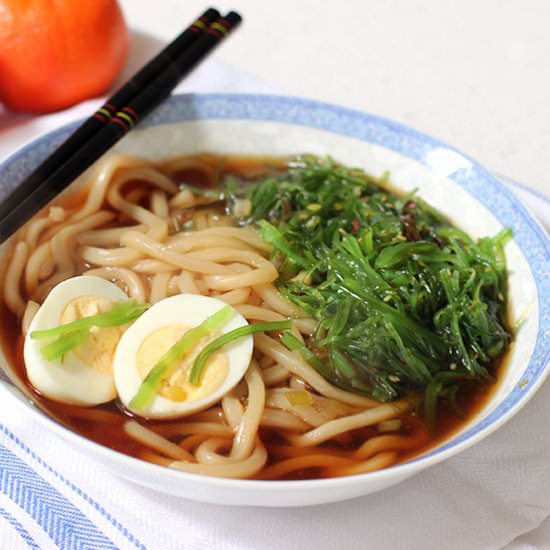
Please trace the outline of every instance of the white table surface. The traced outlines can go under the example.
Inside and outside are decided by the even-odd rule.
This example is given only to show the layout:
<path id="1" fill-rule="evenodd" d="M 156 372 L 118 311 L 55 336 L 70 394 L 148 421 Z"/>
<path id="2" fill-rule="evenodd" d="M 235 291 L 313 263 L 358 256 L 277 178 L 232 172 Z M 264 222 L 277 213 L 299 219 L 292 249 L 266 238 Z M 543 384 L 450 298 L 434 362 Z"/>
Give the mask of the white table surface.
<path id="1" fill-rule="evenodd" d="M 393 119 L 441 139 L 473 157 L 494 172 L 510 177 L 550 196 L 550 0 L 313 0 L 234 0 L 230 3 L 216 4 L 220 10 L 235 9 L 243 15 L 244 22 L 239 31 L 212 55 L 212 59 L 264 80 L 285 93 L 341 104 Z M 209 4 L 196 0 L 120 0 L 127 22 L 134 29 L 168 41 Z"/>

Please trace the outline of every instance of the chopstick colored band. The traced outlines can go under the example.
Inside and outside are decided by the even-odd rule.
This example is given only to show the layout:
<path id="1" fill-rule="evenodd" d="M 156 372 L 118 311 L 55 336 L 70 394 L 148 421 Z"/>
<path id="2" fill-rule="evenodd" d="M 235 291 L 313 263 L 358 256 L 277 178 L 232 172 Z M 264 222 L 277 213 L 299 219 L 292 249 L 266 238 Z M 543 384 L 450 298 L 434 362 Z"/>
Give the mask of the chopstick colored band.
<path id="1" fill-rule="evenodd" d="M 212 23 L 206 31 L 207 32 L 219 38 L 223 38 L 229 31 L 231 27 L 227 21 L 221 18 L 216 21 L 217 22 Z"/>
<path id="2" fill-rule="evenodd" d="M 110 114 L 109 117 L 104 116 L 99 110 L 98 110 L 93 116 L 93 118 L 103 123 L 107 123 L 109 121 L 110 117 Z"/>
<path id="3" fill-rule="evenodd" d="M 104 104 L 93 116 L 95 118 L 103 122 L 108 122 L 115 113 L 116 109 L 110 104 Z"/>
<path id="4" fill-rule="evenodd" d="M 137 122 L 138 118 L 138 114 L 134 110 L 129 107 L 124 107 L 121 111 L 117 112 L 115 116 L 111 121 L 120 125 L 127 131 L 131 129 Z"/>
<path id="5" fill-rule="evenodd" d="M 196 32 L 201 32 L 201 31 L 206 29 L 208 24 L 209 24 L 209 20 L 203 17 L 201 17 L 198 19 L 191 25 L 190 30 L 192 30 Z"/>

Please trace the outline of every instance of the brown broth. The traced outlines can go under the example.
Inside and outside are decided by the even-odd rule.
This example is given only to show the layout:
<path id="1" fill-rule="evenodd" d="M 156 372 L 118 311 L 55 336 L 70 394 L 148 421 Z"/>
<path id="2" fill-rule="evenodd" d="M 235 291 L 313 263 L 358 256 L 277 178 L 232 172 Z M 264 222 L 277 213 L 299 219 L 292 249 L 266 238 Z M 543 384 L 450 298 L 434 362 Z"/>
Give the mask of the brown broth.
<path id="1" fill-rule="evenodd" d="M 123 429 L 123 423 L 132 418 L 149 427 L 170 424 L 171 421 L 148 421 L 133 417 L 117 400 L 92 409 L 98 412 L 94 419 L 86 418 L 86 411 L 90 409 L 59 403 L 43 396 L 32 386 L 27 377 L 23 359 L 23 338 L 16 318 L 0 300 L 0 345 L 19 382 L 23 383 L 32 395 L 35 403 L 50 416 L 71 430 L 87 438 L 114 450 L 137 458 L 146 448 L 127 435 Z M 193 161 L 199 159 L 207 169 L 215 168 L 215 179 L 206 176 L 206 171 L 194 168 L 175 168 L 169 160 L 158 165 L 161 170 L 177 181 L 184 181 L 197 186 L 214 188 L 220 175 L 232 174 L 245 182 L 262 176 L 280 173 L 286 169 L 288 159 L 238 156 L 224 157 L 216 155 L 205 154 L 192 156 Z M 451 437 L 474 419 L 490 400 L 499 384 L 477 382 L 460 395 L 459 405 L 464 414 L 462 418 L 444 404 L 438 405 L 436 432 L 415 448 L 400 452 L 398 462 L 404 462 L 425 452 Z M 336 440 L 322 444 L 317 448 L 328 453 L 342 456 L 358 448 L 366 439 L 380 434 L 374 426 L 351 431 Z M 260 434 L 268 452 L 268 466 L 285 458 L 279 451 L 286 443 L 282 436 L 272 429 L 261 427 Z M 398 434 L 414 436 L 427 431 L 415 411 L 402 417 L 402 427 Z M 278 479 L 317 479 L 325 476 L 322 471 L 310 468 L 304 471 L 297 471 Z M 66 207 L 74 208 L 82 205 L 87 194 L 81 190 L 65 197 L 58 203 Z M 505 356 L 493 370 L 497 381 L 502 380 L 506 362 Z M 307 448 L 295 450 L 297 454 L 309 452 Z M 140 182 L 128 184 L 138 187 Z"/>

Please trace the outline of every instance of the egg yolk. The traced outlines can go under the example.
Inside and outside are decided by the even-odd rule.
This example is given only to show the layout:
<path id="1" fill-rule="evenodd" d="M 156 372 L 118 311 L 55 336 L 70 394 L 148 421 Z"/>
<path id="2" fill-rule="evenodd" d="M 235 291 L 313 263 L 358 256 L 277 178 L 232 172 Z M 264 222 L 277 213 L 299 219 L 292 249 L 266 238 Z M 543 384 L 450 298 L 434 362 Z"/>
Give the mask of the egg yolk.
<path id="1" fill-rule="evenodd" d="M 112 366 L 114 354 L 119 341 L 126 327 L 116 326 L 112 327 L 91 327 L 89 337 L 83 344 L 71 351 L 81 362 L 98 371 L 107 374 L 112 374 Z M 81 296 L 68 303 L 62 313 L 60 323 L 65 324 L 86 317 L 105 312 L 113 308 L 114 302 L 106 298 L 98 296 Z"/>
<path id="2" fill-rule="evenodd" d="M 189 373 L 196 357 L 208 342 L 204 341 L 197 346 L 192 353 L 184 357 L 178 368 L 170 378 L 164 381 L 159 393 L 163 397 L 175 401 L 194 401 L 204 398 L 221 386 L 228 373 L 228 362 L 226 354 L 221 351 L 214 354 L 210 358 L 204 371 L 200 385 L 196 386 L 189 382 Z M 143 381 L 149 372 L 167 351 L 192 327 L 180 324 L 163 326 L 149 334 L 142 342 L 137 353 L 136 362 L 138 373 Z"/>

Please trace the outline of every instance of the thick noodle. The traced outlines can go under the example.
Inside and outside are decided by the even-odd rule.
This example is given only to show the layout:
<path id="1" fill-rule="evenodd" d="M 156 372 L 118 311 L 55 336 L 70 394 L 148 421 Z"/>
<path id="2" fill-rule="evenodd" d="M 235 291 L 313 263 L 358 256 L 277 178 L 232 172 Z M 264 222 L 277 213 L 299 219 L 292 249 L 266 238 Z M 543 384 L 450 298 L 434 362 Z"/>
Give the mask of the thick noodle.
<path id="1" fill-rule="evenodd" d="M 176 293 L 202 294 L 216 297 L 232 305 L 252 323 L 295 319 L 293 331 L 303 342 L 315 329 L 315 321 L 279 293 L 274 283 L 279 273 L 269 258 L 270 248 L 252 227 L 238 227 L 231 216 L 224 215 L 208 197 L 176 184 L 175 175 L 186 170 L 201 174 L 210 186 L 216 182 L 218 163 L 203 155 L 158 164 L 115 154 L 97 166 L 81 207 L 53 206 L 42 216 L 31 220 L 17 236 L 4 279 L 4 305 L 19 319 L 24 334 L 41 302 L 55 283 L 82 272 L 115 282 L 137 301 L 154 303 Z M 77 409 L 71 416 L 107 426 L 122 425 L 124 434 L 139 446 L 138 457 L 185 472 L 227 477 L 271 479 L 341 475 L 365 472 L 391 465 L 400 458 L 400 453 L 419 445 L 424 434 L 378 434 L 375 426 L 384 420 L 401 418 L 412 405 L 407 401 L 385 404 L 341 389 L 328 382 L 296 352 L 289 351 L 274 334 L 256 334 L 253 359 L 242 382 L 211 408 L 187 418 L 161 423 L 149 423 L 100 409 Z M 358 430 L 363 434 L 353 449 L 339 445 L 343 441 L 351 441 Z"/>

